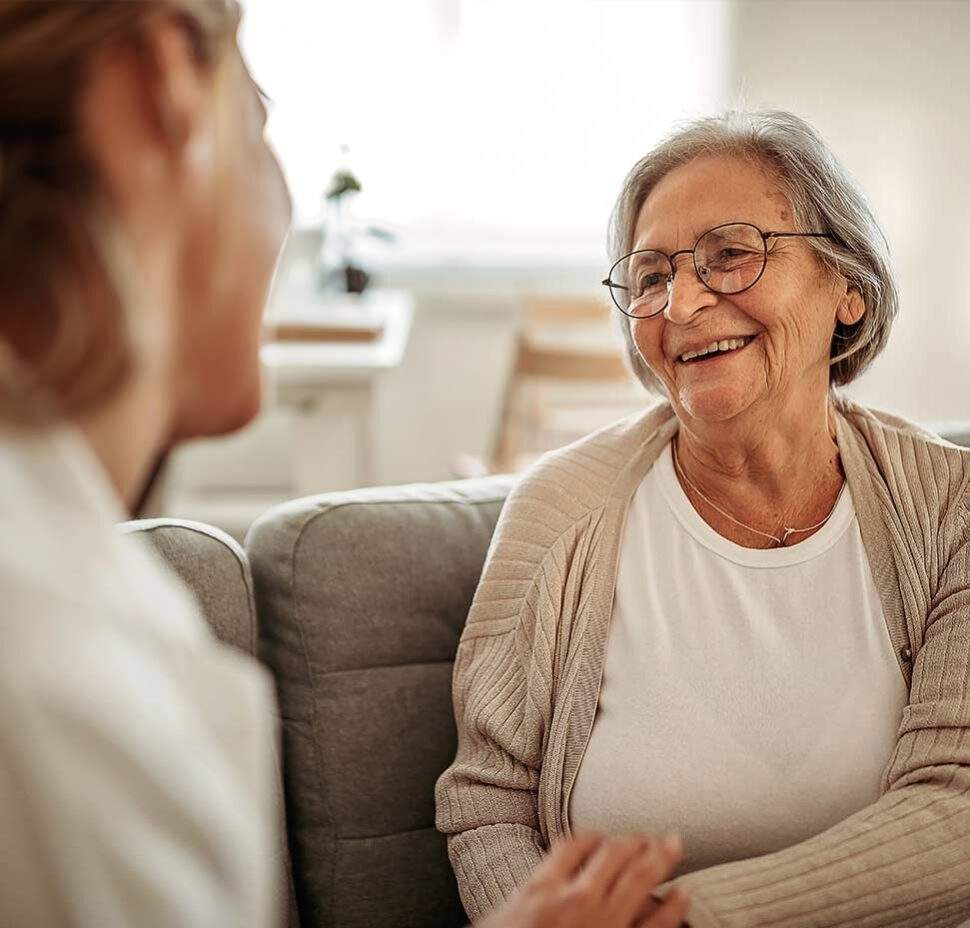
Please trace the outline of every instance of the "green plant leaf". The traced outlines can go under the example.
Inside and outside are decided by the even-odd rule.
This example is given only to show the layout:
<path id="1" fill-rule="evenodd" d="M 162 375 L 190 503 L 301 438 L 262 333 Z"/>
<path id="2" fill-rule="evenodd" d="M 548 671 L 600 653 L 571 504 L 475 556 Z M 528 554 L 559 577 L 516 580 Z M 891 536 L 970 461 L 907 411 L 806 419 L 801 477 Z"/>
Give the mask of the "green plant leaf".
<path id="1" fill-rule="evenodd" d="M 336 199 L 350 192 L 358 192 L 362 189 L 359 180 L 349 171 L 341 170 L 334 173 L 325 195 L 327 199 Z"/>

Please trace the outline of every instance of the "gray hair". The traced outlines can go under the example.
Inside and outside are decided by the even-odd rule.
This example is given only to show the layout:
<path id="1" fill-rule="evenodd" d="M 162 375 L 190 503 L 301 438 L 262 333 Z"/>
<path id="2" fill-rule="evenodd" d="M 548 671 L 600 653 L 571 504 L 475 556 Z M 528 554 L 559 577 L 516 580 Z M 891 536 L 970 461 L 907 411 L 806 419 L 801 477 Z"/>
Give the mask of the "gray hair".
<path id="1" fill-rule="evenodd" d="M 887 241 L 859 187 L 810 124 L 786 111 L 728 112 L 690 122 L 675 130 L 637 163 L 627 175 L 612 215 L 609 247 L 613 262 L 630 252 L 640 208 L 659 181 L 676 168 L 704 155 L 733 155 L 758 162 L 773 172 L 791 207 L 797 229 L 829 232 L 834 237 L 805 239 L 825 267 L 844 278 L 861 294 L 866 311 L 855 325 L 836 324 L 830 351 L 830 385 L 846 385 L 862 373 L 885 346 L 898 308 L 898 294 L 890 266 Z M 664 393 L 663 385 L 644 362 L 633 341 L 629 319 L 622 316 L 621 325 L 633 371 L 650 392 Z"/>

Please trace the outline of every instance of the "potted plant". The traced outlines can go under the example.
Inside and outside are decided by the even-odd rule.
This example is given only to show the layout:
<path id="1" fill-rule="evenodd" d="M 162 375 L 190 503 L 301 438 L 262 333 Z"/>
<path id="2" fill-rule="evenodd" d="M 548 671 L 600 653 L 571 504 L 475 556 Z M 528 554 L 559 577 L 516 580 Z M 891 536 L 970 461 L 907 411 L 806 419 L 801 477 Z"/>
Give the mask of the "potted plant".
<path id="1" fill-rule="evenodd" d="M 360 181 L 349 168 L 340 167 L 334 173 L 324 194 L 325 216 L 322 231 L 322 241 L 319 265 L 319 284 L 322 289 L 359 294 L 364 292 L 371 279 L 370 274 L 359 265 L 355 256 L 355 244 L 363 237 L 367 236 L 390 243 L 394 241 L 394 234 L 381 227 L 356 223 L 350 214 L 350 200 L 362 189 Z"/>

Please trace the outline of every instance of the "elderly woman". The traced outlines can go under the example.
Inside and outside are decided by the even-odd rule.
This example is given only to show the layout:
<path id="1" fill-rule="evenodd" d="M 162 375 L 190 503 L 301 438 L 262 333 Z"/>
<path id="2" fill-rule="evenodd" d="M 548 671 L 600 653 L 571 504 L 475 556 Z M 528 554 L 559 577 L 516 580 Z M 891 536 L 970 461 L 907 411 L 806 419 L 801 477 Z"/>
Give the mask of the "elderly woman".
<path id="1" fill-rule="evenodd" d="M 501 517 L 458 652 L 453 683 L 460 743 L 456 759 L 437 785 L 438 813 L 467 911 L 482 916 L 527 878 L 550 844 L 578 829 L 681 833 L 686 851 L 674 885 L 687 887 L 693 928 L 760 926 L 952 926 L 970 915 L 970 455 L 895 417 L 856 406 L 833 391 L 857 377 L 885 345 L 897 305 L 883 238 L 860 192 L 815 132 L 791 114 L 770 111 L 701 120 L 675 133 L 640 161 L 627 177 L 614 217 L 615 261 L 606 282 L 620 311 L 631 361 L 643 384 L 664 401 L 541 460 L 516 486 Z"/>

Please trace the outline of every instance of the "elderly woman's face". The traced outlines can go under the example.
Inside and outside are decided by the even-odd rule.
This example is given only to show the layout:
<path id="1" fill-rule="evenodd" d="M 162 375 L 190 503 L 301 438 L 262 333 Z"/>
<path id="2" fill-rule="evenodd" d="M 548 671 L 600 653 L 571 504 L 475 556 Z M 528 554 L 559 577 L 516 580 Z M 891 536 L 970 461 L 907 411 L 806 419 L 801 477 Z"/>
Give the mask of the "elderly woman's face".
<path id="1" fill-rule="evenodd" d="M 633 339 L 646 364 L 663 382 L 678 413 L 702 420 L 726 421 L 758 403 L 789 403 L 799 392 L 813 401 L 827 390 L 829 350 L 838 311 L 849 311 L 845 282 L 825 270 L 803 238 L 768 239 L 768 261 L 762 277 L 750 290 L 729 296 L 715 294 L 701 285 L 688 254 L 679 256 L 669 304 L 664 314 L 630 321 Z M 710 156 L 694 160 L 667 175 L 654 189 L 641 208 L 635 230 L 633 249 L 655 249 L 668 253 L 692 248 L 701 233 L 731 221 L 749 222 L 764 231 L 822 231 L 795 229 L 789 205 L 766 169 L 739 158 Z M 684 353 L 731 339 L 749 339 L 742 348 L 684 361 Z"/>

